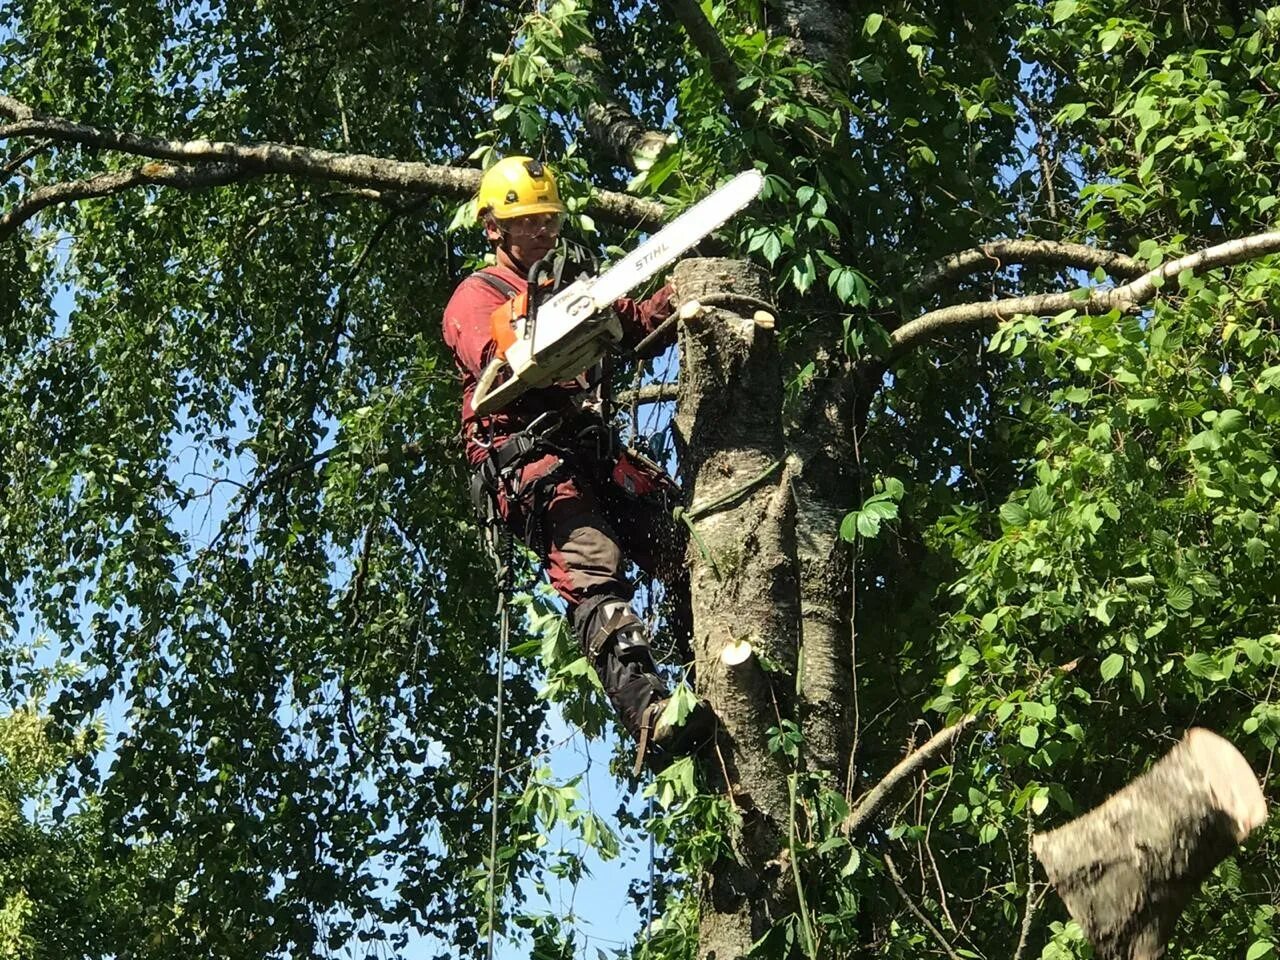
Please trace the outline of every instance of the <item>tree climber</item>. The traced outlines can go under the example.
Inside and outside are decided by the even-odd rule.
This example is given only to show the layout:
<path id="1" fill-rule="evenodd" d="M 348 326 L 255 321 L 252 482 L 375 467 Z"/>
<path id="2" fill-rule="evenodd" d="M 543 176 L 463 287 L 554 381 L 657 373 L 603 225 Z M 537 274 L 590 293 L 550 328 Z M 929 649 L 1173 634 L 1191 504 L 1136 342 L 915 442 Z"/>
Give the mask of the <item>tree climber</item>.
<path id="1" fill-rule="evenodd" d="M 455 356 L 463 382 L 462 430 L 473 475 L 472 494 L 483 514 L 498 518 L 545 563 L 553 586 L 567 604 L 573 628 L 623 726 L 638 743 L 637 770 L 647 756 L 656 765 L 694 748 L 709 735 L 711 715 L 701 702 L 680 727 L 662 720 L 670 693 L 657 671 L 644 625 L 629 604 L 635 588 L 624 573 L 628 558 L 667 586 L 677 610 L 669 619 L 672 631 L 689 633 L 688 572 L 683 563 L 687 537 L 672 519 L 663 494 L 676 488 L 662 469 L 619 450 L 617 433 L 608 421 L 607 378 L 599 369 L 585 372 L 575 380 L 531 390 L 497 413 L 479 417 L 471 405 L 478 378 L 498 349 L 492 333 L 493 312 L 527 291 L 529 269 L 556 250 L 565 210 L 551 169 L 529 157 L 508 157 L 485 173 L 478 193 L 478 214 L 486 237 L 493 246 L 497 263 L 467 277 L 458 285 L 444 311 L 444 337 Z M 667 285 L 642 303 L 623 298 L 613 304 L 624 328 L 623 348 L 633 348 L 672 314 L 672 289 Z M 641 357 L 657 356 L 674 340 L 674 324 Z M 563 254 L 552 272 L 557 284 L 564 269 Z"/>

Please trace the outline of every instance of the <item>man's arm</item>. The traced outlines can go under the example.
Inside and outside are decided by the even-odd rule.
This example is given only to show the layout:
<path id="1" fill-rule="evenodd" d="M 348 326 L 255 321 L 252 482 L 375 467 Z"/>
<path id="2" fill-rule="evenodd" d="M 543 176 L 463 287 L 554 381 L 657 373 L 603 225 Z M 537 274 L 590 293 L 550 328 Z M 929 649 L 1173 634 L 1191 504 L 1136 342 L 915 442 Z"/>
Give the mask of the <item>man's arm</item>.
<path id="1" fill-rule="evenodd" d="M 625 297 L 614 302 L 614 309 L 622 320 L 624 334 L 622 345 L 629 349 L 633 348 L 671 316 L 674 311 L 672 300 L 674 293 L 673 288 L 668 284 L 641 303 Z M 673 323 L 666 331 L 645 349 L 641 359 L 648 359 L 659 355 L 675 341 L 676 329 Z"/>

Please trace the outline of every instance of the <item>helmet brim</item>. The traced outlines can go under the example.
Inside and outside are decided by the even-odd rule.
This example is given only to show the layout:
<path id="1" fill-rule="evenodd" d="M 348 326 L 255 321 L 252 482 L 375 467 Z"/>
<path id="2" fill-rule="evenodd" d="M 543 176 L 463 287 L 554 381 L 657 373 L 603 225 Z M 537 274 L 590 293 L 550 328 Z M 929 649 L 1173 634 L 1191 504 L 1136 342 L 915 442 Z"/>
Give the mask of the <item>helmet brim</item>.
<path id="1" fill-rule="evenodd" d="M 482 217 L 486 212 L 499 220 L 507 220 L 525 216 L 550 213 L 565 214 L 567 210 L 562 203 L 550 202 L 522 204 L 509 207 L 503 210 L 500 216 L 492 207 L 480 213 Z"/>

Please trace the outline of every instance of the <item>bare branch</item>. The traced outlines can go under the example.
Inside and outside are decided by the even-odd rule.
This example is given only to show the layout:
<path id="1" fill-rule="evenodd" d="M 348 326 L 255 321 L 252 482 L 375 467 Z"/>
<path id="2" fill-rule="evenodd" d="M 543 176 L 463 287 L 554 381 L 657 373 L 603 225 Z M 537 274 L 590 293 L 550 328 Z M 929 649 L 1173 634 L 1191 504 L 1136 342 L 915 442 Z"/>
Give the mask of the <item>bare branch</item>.
<path id="1" fill-rule="evenodd" d="M 0 139 L 34 135 L 61 142 L 184 163 L 217 162 L 234 164 L 248 175 L 279 174 L 341 182 L 373 189 L 465 199 L 473 195 L 478 187 L 481 170 L 416 162 L 399 161 L 363 154 L 346 154 L 295 145 L 268 142 L 244 143 L 204 140 L 171 140 L 100 128 L 56 118 L 37 118 L 29 107 L 0 94 L 0 113 L 17 121 L 0 128 Z M 662 221 L 665 210 L 664 204 L 606 190 L 594 192 L 591 208 L 601 220 L 637 227 Z"/>
<path id="2" fill-rule="evenodd" d="M 889 773 L 861 798 L 841 825 L 841 831 L 846 835 L 858 832 L 870 824 L 881 811 L 897 787 L 920 771 L 946 749 L 957 741 L 961 735 L 977 721 L 974 715 L 965 715 L 954 724 L 942 730 L 892 768 Z"/>
<path id="3" fill-rule="evenodd" d="M 1012 960 L 1022 960 L 1025 951 L 1029 941 L 1029 935 L 1034 918 L 1048 889 L 1036 883 L 1034 868 L 1034 855 L 1032 846 L 1033 826 L 1029 816 L 1026 823 L 1026 836 L 1027 850 L 1026 855 L 1028 887 L 1019 938 Z"/>
<path id="4" fill-rule="evenodd" d="M 1095 290 L 1082 297 L 1076 292 L 1040 294 L 994 301 L 954 305 L 929 312 L 903 325 L 891 334 L 892 356 L 897 356 L 914 347 L 934 339 L 954 329 L 987 328 L 1004 319 L 1017 315 L 1049 316 L 1069 310 L 1086 315 L 1098 315 L 1114 310 L 1131 313 L 1153 298 L 1161 283 L 1188 271 L 1194 275 L 1280 251 L 1280 231 L 1271 231 L 1213 246 L 1166 263 L 1119 287 Z"/>
<path id="5" fill-rule="evenodd" d="M 0 175 L 6 178 L 11 177 L 18 171 L 20 167 L 39 153 L 51 146 L 51 141 L 41 141 L 22 152 L 11 160 L 6 162 L 0 169 Z"/>
<path id="6" fill-rule="evenodd" d="M 599 93 L 584 109 L 585 127 L 591 138 L 606 149 L 614 158 L 636 172 L 648 169 L 671 139 L 666 133 L 649 129 L 637 119 L 631 110 L 610 93 L 600 69 L 601 54 L 594 47 L 582 46 L 577 55 L 566 61 L 566 68 L 582 81 L 595 87 Z"/>
<path id="7" fill-rule="evenodd" d="M 642 405 L 676 400 L 678 385 L 672 382 L 666 383 L 649 384 L 632 390 L 620 391 L 615 398 L 616 404 L 620 407 L 626 407 L 633 404 Z"/>
<path id="8" fill-rule="evenodd" d="M 19 121 L 28 120 L 34 118 L 34 113 L 30 107 L 13 98 L 0 94 L 0 115 L 6 116 L 13 120 Z M 0 137 L 3 137 L 4 128 L 0 127 Z"/>
<path id="9" fill-rule="evenodd" d="M 248 174 L 233 165 L 215 165 L 199 168 L 178 167 L 149 161 L 136 169 L 106 173 L 83 180 L 59 183 L 35 189 L 26 194 L 17 204 L 0 215 L 0 240 L 15 232 L 21 225 L 44 209 L 58 204 L 114 194 L 137 186 L 153 184 L 185 189 L 222 185 L 247 178 Z"/>
<path id="10" fill-rule="evenodd" d="M 714 27 L 695 0 L 663 0 L 664 5 L 681 24 L 694 47 L 706 58 L 710 72 L 730 105 L 739 115 L 746 115 L 749 111 L 750 101 L 744 96 L 739 84 L 741 75 L 728 50 Z"/>
<path id="11" fill-rule="evenodd" d="M 920 297 L 933 292 L 944 284 L 982 269 L 997 270 L 1012 264 L 1039 263 L 1091 270 L 1100 267 L 1113 276 L 1136 278 L 1144 272 L 1143 265 L 1123 254 L 1082 244 L 1041 240 L 996 240 L 953 254 L 929 264 L 922 272 L 919 280 L 904 291 L 911 298 Z"/>
<path id="12" fill-rule="evenodd" d="M 918 906 L 905 889 L 900 875 L 890 855 L 886 853 L 883 858 L 891 879 L 896 889 L 906 906 L 928 931 L 943 950 L 950 960 L 960 960 L 959 956 L 949 942 Z"/>

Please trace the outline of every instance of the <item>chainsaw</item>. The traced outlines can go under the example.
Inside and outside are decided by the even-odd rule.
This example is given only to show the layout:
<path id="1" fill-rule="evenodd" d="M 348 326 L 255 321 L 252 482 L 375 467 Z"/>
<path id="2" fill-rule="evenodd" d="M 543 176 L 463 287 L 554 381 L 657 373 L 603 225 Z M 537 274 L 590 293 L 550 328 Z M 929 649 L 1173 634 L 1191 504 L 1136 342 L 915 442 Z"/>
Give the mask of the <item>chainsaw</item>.
<path id="1" fill-rule="evenodd" d="M 548 261 L 542 260 L 530 267 L 527 291 L 493 313 L 493 335 L 499 349 L 477 381 L 471 402 L 476 415 L 488 415 L 504 408 L 528 390 L 573 379 L 599 361 L 623 339 L 622 325 L 611 307 L 616 300 L 655 275 L 746 206 L 763 189 L 763 176 L 754 169 L 740 174 L 692 206 L 599 276 L 582 278 L 540 302 Z"/>

